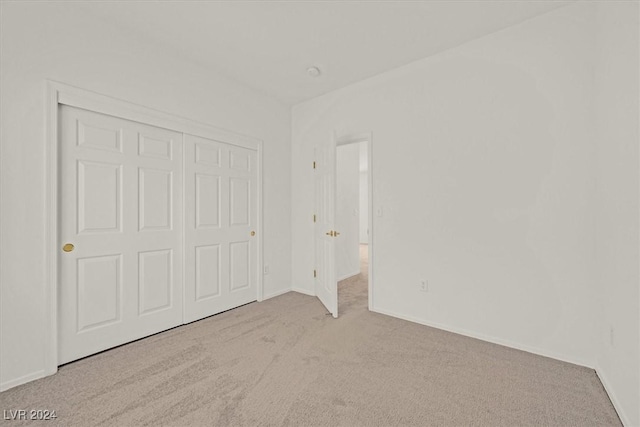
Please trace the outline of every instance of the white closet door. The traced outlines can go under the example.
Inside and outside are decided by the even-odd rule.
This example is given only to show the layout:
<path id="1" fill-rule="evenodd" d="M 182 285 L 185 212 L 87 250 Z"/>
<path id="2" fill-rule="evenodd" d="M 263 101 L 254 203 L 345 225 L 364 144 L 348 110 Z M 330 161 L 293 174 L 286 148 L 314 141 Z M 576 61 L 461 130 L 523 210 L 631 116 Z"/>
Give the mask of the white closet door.
<path id="1" fill-rule="evenodd" d="M 59 364 L 64 363 L 182 324 L 182 205 L 182 134 L 76 108 L 60 106 L 60 230 L 59 335 Z"/>
<path id="2" fill-rule="evenodd" d="M 194 321 L 256 300 L 257 290 L 257 239 L 255 235 L 257 220 L 257 152 L 221 142 L 185 134 L 185 322 Z"/>

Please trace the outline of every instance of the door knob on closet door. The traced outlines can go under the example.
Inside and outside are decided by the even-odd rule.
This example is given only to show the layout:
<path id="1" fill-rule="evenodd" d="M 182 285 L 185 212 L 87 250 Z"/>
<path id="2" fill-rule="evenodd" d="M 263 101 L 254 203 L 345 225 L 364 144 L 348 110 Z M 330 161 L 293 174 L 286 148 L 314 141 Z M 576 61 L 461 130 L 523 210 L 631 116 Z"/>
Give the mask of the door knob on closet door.
<path id="1" fill-rule="evenodd" d="M 325 234 L 332 237 L 334 237 L 334 231 L 332 230 L 328 232 Z"/>
<path id="2" fill-rule="evenodd" d="M 66 243 L 62 248 L 64 252 L 70 252 L 74 250 L 74 245 L 70 243 Z"/>
<path id="3" fill-rule="evenodd" d="M 251 231 L 250 234 L 251 236 L 255 236 L 256 232 L 255 231 Z"/>
<path id="4" fill-rule="evenodd" d="M 340 235 L 340 233 L 336 231 L 334 231 L 334 237 L 338 237 L 336 236 Z"/>

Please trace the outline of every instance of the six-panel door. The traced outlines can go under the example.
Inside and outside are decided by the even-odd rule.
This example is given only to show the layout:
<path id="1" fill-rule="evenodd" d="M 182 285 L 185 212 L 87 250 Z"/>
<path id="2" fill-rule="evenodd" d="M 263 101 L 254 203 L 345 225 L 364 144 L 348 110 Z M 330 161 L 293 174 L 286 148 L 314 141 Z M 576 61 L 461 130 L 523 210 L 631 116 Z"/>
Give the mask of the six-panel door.
<path id="1" fill-rule="evenodd" d="M 255 226 L 257 214 L 256 151 L 220 144 L 211 150 L 212 142 L 189 140 L 187 154 L 183 157 L 183 134 L 85 110 L 60 105 L 59 115 L 60 179 L 60 241 L 59 323 L 59 364 L 74 360 L 256 299 L 256 245 L 250 234 Z M 183 183 L 183 159 L 188 166 L 187 182 Z M 183 258 L 183 238 L 187 241 L 188 251 Z M 183 268 L 185 260 L 187 281 L 183 284 Z M 187 217 L 183 228 L 183 211 Z M 183 302 L 183 294 L 191 299 Z"/>
<path id="2" fill-rule="evenodd" d="M 187 214 L 185 220 L 185 322 L 197 320 L 256 300 L 257 290 L 257 239 L 255 235 L 257 219 L 257 158 L 256 151 L 209 139 L 185 134 L 185 206 Z"/>

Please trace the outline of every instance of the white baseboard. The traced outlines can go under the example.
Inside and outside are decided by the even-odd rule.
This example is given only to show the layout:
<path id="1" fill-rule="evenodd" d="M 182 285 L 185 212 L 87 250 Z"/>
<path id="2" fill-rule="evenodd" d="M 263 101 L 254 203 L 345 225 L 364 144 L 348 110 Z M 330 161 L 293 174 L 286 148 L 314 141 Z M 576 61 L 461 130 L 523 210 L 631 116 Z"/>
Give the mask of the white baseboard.
<path id="1" fill-rule="evenodd" d="M 631 422 L 629 418 L 623 409 L 611 385 L 603 371 L 598 367 L 596 367 L 595 370 L 598 377 L 610 399 L 623 425 L 628 427 L 632 426 Z"/>
<path id="2" fill-rule="evenodd" d="M 406 316 L 395 313 L 391 311 L 372 308 L 370 311 L 390 316 L 442 330 L 496 344 L 527 352 L 534 354 L 593 369 L 593 363 L 586 360 L 576 359 L 560 354 L 537 348 L 524 345 L 514 342 L 481 334 L 463 329 L 424 320 L 410 316 Z"/>
<path id="3" fill-rule="evenodd" d="M 344 280 L 345 280 L 352 277 L 360 274 L 360 270 L 359 270 L 354 273 L 350 273 L 344 276 L 337 279 L 338 282 Z"/>
<path id="4" fill-rule="evenodd" d="M 292 289 L 291 288 L 287 288 L 285 289 L 276 291 L 267 295 L 264 295 L 263 297 L 263 301 L 267 300 L 268 299 L 276 297 L 292 291 Z"/>
<path id="5" fill-rule="evenodd" d="M 293 287 L 291 290 L 299 293 L 311 296 L 316 296 L 314 292 L 301 288 Z"/>
<path id="6" fill-rule="evenodd" d="M 372 308 L 371 311 L 439 329 L 488 342 L 524 351 L 541 356 L 593 369 L 598 377 L 610 399 L 623 425 L 627 427 L 632 427 L 631 421 L 623 409 L 607 377 L 599 367 L 593 367 L 594 363 L 580 359 L 576 359 L 537 348 L 524 345 L 507 340 L 492 337 L 459 328 L 452 327 L 434 322 L 430 322 L 409 316 L 400 315 L 391 311 Z"/>
<path id="7" fill-rule="evenodd" d="M 42 378 L 46 376 L 44 370 L 40 370 L 20 377 L 15 379 L 4 382 L 0 384 L 0 392 L 7 390 L 26 383 L 32 381 Z"/>

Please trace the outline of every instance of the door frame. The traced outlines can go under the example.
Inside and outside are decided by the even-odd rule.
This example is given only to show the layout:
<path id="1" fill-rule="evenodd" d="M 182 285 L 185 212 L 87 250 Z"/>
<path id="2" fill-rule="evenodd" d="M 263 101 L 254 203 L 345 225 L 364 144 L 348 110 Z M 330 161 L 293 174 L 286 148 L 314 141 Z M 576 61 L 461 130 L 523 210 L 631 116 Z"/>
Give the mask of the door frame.
<path id="1" fill-rule="evenodd" d="M 336 148 L 340 146 L 356 143 L 367 142 L 368 182 L 368 226 L 369 230 L 368 241 L 368 308 L 371 312 L 373 308 L 374 294 L 374 271 L 373 267 L 374 263 L 374 229 L 373 178 L 373 132 L 365 132 L 363 133 L 346 134 L 336 137 Z"/>
<path id="2" fill-rule="evenodd" d="M 45 376 L 55 374 L 58 369 L 58 294 L 60 245 L 58 216 L 60 195 L 59 184 L 59 105 L 66 105 L 84 109 L 178 132 L 215 140 L 241 147 L 257 151 L 257 222 L 256 226 L 257 240 L 257 301 L 262 301 L 264 296 L 263 279 L 263 145 L 262 140 L 189 119 L 51 80 L 46 80 L 45 106 L 46 130 L 45 140 L 46 158 L 46 176 L 48 180 L 45 193 L 46 219 L 44 224 L 46 237 L 44 248 L 46 264 L 44 334 L 44 354 Z"/>

